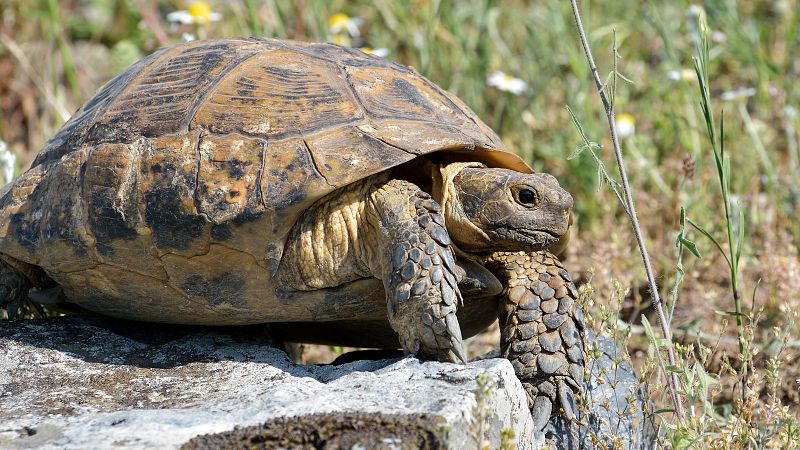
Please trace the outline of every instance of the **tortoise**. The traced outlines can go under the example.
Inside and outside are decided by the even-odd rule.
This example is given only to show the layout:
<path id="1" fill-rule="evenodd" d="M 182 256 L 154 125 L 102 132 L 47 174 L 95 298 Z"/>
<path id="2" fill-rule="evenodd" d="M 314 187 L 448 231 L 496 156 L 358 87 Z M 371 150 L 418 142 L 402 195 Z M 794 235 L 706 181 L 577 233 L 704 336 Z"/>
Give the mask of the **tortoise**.
<path id="1" fill-rule="evenodd" d="M 541 428 L 559 409 L 572 418 L 584 376 L 583 321 L 570 276 L 555 256 L 568 233 L 572 198 L 549 174 L 536 173 L 514 153 L 463 103 L 410 68 L 352 49 L 334 45 L 269 39 L 192 41 L 154 52 L 109 82 L 60 129 L 21 176 L 0 191 L 0 306 L 6 305 L 10 316 L 27 296 L 39 302 L 70 303 L 93 312 L 119 318 L 176 324 L 234 325 L 268 323 L 283 340 L 377 348 L 398 348 L 424 359 L 466 363 L 462 342 L 500 319 L 502 356 L 509 358 L 527 391 L 536 424 Z"/>

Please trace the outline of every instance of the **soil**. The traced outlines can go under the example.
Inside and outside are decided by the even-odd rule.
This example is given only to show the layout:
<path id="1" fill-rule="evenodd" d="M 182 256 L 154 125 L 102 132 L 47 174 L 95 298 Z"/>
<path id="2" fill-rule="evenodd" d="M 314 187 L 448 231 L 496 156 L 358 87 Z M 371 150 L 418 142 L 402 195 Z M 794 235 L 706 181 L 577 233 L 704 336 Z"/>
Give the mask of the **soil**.
<path id="1" fill-rule="evenodd" d="M 445 449 L 444 429 L 439 425 L 445 421 L 439 417 L 424 415 L 400 415 L 357 412 L 359 413 L 327 413 L 275 419 L 260 425 L 239 428 L 226 432 L 197 436 L 183 445 L 181 450 L 242 449 L 320 449 L 365 448 L 381 450 L 398 449 Z"/>

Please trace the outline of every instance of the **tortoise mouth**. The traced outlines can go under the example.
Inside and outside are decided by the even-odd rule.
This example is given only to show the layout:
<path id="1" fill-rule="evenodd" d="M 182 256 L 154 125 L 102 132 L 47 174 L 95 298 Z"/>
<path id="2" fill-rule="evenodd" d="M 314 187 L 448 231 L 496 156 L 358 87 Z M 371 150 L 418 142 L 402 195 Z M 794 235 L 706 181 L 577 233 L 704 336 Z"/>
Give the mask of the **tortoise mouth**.
<path id="1" fill-rule="evenodd" d="M 560 240 L 563 234 L 555 232 L 551 230 L 537 230 L 514 228 L 495 228 L 490 234 L 490 244 L 493 248 L 489 250 L 496 251 L 536 251 L 545 250 Z"/>
<path id="2" fill-rule="evenodd" d="M 536 248 L 529 248 L 528 250 L 536 251 L 537 250 L 543 250 L 559 240 L 563 235 L 549 230 L 515 230 L 520 234 L 526 237 L 530 238 L 531 242 L 527 242 Z"/>

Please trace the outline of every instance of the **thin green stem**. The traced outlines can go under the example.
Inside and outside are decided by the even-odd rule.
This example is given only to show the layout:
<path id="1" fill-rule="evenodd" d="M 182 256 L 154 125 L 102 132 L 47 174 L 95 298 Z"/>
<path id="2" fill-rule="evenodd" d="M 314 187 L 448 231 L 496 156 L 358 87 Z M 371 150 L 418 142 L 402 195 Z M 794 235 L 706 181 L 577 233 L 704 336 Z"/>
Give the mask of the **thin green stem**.
<path id="1" fill-rule="evenodd" d="M 711 144 L 723 201 L 728 247 L 727 254 L 713 237 L 707 232 L 693 223 L 691 224 L 714 242 L 720 252 L 725 258 L 729 266 L 731 279 L 731 289 L 734 302 L 737 330 L 739 355 L 742 361 L 742 381 L 741 400 L 745 400 L 746 394 L 745 390 L 748 371 L 747 352 L 738 277 L 739 261 L 743 245 L 744 218 L 740 211 L 739 232 L 738 239 L 734 240 L 734 226 L 731 214 L 730 189 L 730 163 L 725 154 L 724 127 L 724 114 L 720 114 L 720 128 L 718 136 L 715 128 L 713 114 L 710 105 L 709 63 L 707 29 L 705 21 L 701 18 L 699 26 L 700 30 L 700 36 L 698 44 L 698 56 L 694 58 L 695 67 L 701 96 L 700 104 L 705 120 L 708 136 Z"/>
<path id="2" fill-rule="evenodd" d="M 669 364 L 675 367 L 675 357 L 668 323 L 667 323 L 649 256 L 639 224 L 619 142 L 613 107 L 606 95 L 595 64 L 582 23 L 576 0 L 571 0 L 572 10 L 578 33 L 594 81 L 605 110 L 609 126 L 612 144 L 622 184 L 625 202 L 629 217 L 640 252 L 653 299 L 653 305 L 656 310 L 662 332 L 668 345 L 666 347 Z M 679 422 L 683 424 L 683 411 L 681 402 L 678 392 L 679 381 L 676 373 L 672 372 L 668 380 L 676 416 Z"/>

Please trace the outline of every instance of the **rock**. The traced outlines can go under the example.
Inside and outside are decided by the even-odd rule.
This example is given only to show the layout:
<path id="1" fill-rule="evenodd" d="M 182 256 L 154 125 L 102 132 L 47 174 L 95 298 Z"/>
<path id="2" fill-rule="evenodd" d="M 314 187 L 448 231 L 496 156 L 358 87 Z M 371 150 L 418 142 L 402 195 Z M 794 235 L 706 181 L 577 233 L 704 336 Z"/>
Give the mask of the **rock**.
<path id="1" fill-rule="evenodd" d="M 589 425 L 581 427 L 574 435 L 568 421 L 561 416 L 551 419 L 544 429 L 546 448 L 553 448 L 559 450 L 594 450 L 592 438 L 607 442 L 606 448 L 623 448 L 627 450 L 646 450 L 655 449 L 656 434 L 651 417 L 646 416 L 644 412 L 651 406 L 646 394 L 639 386 L 637 377 L 629 361 L 609 338 L 602 336 L 596 337 L 589 331 L 586 344 L 590 350 L 595 344 L 600 351 L 600 358 L 590 362 L 591 371 L 584 385 L 587 394 L 589 417 L 581 417 L 582 421 Z M 479 357 L 485 360 L 499 357 L 500 351 L 495 349 Z M 545 393 L 552 395 L 553 386 L 549 385 Z M 545 403 L 533 406 L 542 412 Z M 609 409 L 602 406 L 608 399 Z M 628 406 L 628 397 L 633 397 L 632 403 Z M 547 385 L 539 384 L 539 391 Z M 569 365 L 571 370 L 578 365 Z"/>
<path id="2" fill-rule="evenodd" d="M 595 345 L 600 351 L 600 357 L 590 362 L 591 372 L 585 386 L 587 390 L 589 403 L 587 409 L 590 413 L 590 417 L 582 419 L 590 425 L 581 428 L 577 434 L 570 437 L 570 426 L 564 418 L 559 416 L 551 420 L 544 430 L 547 442 L 554 448 L 561 450 L 588 450 L 596 448 L 592 444 L 593 440 L 605 441 L 608 448 L 623 448 L 627 450 L 654 450 L 656 433 L 651 418 L 644 414 L 650 405 L 645 392 L 641 389 L 636 375 L 630 363 L 616 345 L 609 339 L 603 336 L 596 337 L 591 333 L 587 333 L 588 349 Z M 610 407 L 606 408 L 602 406 L 607 400 Z M 628 405 L 628 397 L 633 399 L 632 405 Z"/>
<path id="3" fill-rule="evenodd" d="M 354 448 L 420 448 L 475 448 L 477 379 L 492 390 L 480 404 L 487 434 L 482 437 L 498 448 L 501 430 L 512 428 L 518 449 L 540 448 L 544 436 L 534 436 L 526 395 L 509 362 L 501 359 L 475 361 L 466 366 L 422 361 L 412 358 L 356 362 L 335 366 L 294 365 L 283 351 L 265 345 L 265 327 L 225 329 L 172 326 L 74 317 L 37 321 L 0 321 L 0 448 L 180 448 L 216 448 L 226 443 L 271 439 L 289 444 L 305 439 L 310 446 L 316 438 Z"/>

